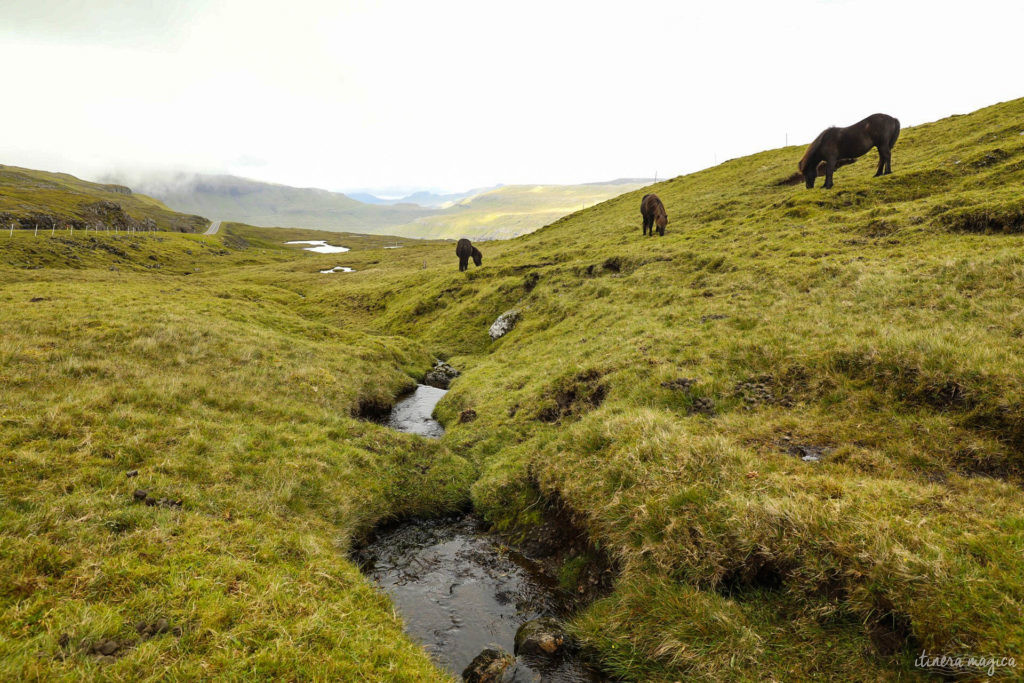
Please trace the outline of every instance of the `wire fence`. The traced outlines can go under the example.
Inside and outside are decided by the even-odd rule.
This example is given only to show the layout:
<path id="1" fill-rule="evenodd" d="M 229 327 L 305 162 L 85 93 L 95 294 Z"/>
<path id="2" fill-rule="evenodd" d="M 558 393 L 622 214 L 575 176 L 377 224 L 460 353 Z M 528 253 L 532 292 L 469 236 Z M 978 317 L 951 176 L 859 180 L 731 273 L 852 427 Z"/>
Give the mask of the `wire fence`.
<path id="1" fill-rule="evenodd" d="M 151 235 L 160 231 L 154 221 L 148 221 L 141 224 L 118 225 L 99 222 L 87 223 L 77 229 L 81 232 L 103 233 L 119 235 Z M 62 233 L 73 236 L 76 229 L 74 223 L 70 221 L 49 220 L 50 237 L 56 237 L 58 230 Z M 33 221 L 31 225 L 23 226 L 17 221 L 11 221 L 9 225 L 9 238 L 13 238 L 16 230 L 23 231 L 32 230 L 34 238 L 39 236 L 41 222 Z M 45 237 L 45 224 L 43 228 Z"/>

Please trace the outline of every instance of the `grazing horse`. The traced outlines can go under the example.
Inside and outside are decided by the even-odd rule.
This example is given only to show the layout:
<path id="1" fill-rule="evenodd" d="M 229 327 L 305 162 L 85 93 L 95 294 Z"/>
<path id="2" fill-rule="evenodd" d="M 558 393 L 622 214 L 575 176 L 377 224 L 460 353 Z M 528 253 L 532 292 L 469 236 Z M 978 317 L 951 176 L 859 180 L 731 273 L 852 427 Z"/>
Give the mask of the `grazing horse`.
<path id="1" fill-rule="evenodd" d="M 641 205 L 641 211 L 643 222 L 643 234 L 653 236 L 656 224 L 659 236 L 664 236 L 667 223 L 667 215 L 663 204 L 657 195 L 653 194 L 647 194 L 642 198 Z"/>
<path id="2" fill-rule="evenodd" d="M 824 162 L 825 189 L 831 189 L 833 185 L 833 172 L 840 166 L 851 163 L 857 158 L 865 154 L 874 146 L 880 155 L 875 177 L 891 173 L 891 151 L 897 140 L 900 132 L 900 122 L 895 118 L 881 113 L 870 116 L 855 124 L 845 128 L 831 127 L 822 132 L 811 144 L 797 166 L 803 175 L 808 189 L 813 189 L 816 177 L 820 173 L 818 164 Z"/>
<path id="3" fill-rule="evenodd" d="M 473 246 L 468 239 L 463 238 L 457 241 L 456 254 L 459 259 L 459 268 L 460 272 L 468 270 L 468 264 L 470 257 L 478 268 L 482 263 L 482 254 L 479 249 Z"/>

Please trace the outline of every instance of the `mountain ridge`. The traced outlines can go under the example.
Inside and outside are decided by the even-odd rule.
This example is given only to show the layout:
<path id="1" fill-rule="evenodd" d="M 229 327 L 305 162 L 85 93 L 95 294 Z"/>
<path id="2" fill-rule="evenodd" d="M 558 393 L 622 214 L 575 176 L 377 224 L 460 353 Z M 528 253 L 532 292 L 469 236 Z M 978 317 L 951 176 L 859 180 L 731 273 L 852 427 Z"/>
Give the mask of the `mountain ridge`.
<path id="1" fill-rule="evenodd" d="M 122 174 L 104 176 L 103 181 L 123 182 L 154 196 L 176 210 L 201 214 L 212 219 L 239 222 L 262 227 L 287 227 L 423 238 L 456 238 L 489 239 L 519 235 L 539 228 L 583 206 L 591 205 L 647 183 L 644 179 L 621 179 L 572 185 L 503 185 L 448 194 L 420 192 L 396 200 L 383 200 L 367 193 L 348 194 L 317 188 L 299 188 L 229 175 L 183 174 L 142 177 L 133 180 Z M 413 203 L 414 198 L 441 204 L 426 206 Z M 357 197 L 369 199 L 375 203 L 361 202 Z"/>

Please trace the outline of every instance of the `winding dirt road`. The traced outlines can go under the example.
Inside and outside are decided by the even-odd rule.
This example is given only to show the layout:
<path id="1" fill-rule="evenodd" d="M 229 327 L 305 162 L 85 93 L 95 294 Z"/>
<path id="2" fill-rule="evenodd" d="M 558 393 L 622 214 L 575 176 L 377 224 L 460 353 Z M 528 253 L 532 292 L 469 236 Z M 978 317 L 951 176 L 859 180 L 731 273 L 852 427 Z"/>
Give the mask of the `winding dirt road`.
<path id="1" fill-rule="evenodd" d="M 205 233 L 202 234 L 206 235 L 216 235 L 221 225 L 222 221 L 216 220 L 218 221 L 212 221 L 209 227 Z"/>

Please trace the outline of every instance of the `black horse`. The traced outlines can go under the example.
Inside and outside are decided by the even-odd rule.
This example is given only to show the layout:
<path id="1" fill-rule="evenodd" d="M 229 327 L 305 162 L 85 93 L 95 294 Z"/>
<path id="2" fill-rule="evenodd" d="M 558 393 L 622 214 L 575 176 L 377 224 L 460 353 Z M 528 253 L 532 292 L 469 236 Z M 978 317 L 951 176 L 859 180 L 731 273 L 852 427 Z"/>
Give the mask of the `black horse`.
<path id="1" fill-rule="evenodd" d="M 475 247 L 471 243 L 469 239 L 463 238 L 457 241 L 456 254 L 459 259 L 459 268 L 460 272 L 468 270 L 468 264 L 470 257 L 478 268 L 482 263 L 482 253 Z"/>
<path id="2" fill-rule="evenodd" d="M 659 236 L 664 236 L 667 223 L 667 215 L 663 204 L 658 196 L 654 194 L 647 194 L 642 198 L 641 205 L 641 213 L 643 221 L 643 234 L 653 236 L 656 224 Z"/>
<path id="3" fill-rule="evenodd" d="M 845 128 L 831 127 L 822 132 L 811 144 L 797 166 L 803 175 L 808 189 L 813 188 L 816 178 L 819 173 L 819 163 L 824 162 L 825 189 L 831 189 L 833 185 L 833 173 L 838 167 L 849 163 L 868 152 L 873 147 L 878 148 L 879 160 L 875 177 L 891 173 L 891 151 L 897 140 L 900 132 L 900 122 L 895 118 L 881 113 L 870 116 L 855 124 Z"/>

